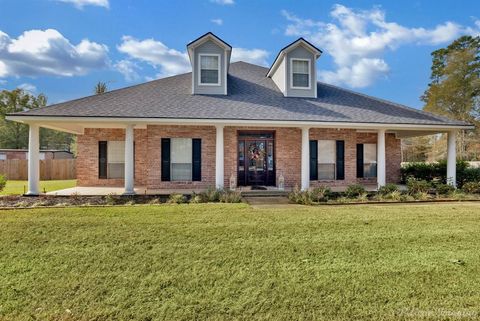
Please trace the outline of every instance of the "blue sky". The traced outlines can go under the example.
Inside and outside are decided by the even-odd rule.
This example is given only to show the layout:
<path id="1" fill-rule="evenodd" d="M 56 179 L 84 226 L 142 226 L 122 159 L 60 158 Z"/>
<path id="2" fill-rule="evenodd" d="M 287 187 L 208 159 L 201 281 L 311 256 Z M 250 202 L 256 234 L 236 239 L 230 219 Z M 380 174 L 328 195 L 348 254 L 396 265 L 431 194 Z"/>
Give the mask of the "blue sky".
<path id="1" fill-rule="evenodd" d="M 11 89 L 20 86 L 35 93 L 46 93 L 50 104 L 89 95 L 98 81 L 106 82 L 111 90 L 174 74 L 188 71 L 189 67 L 184 45 L 208 31 L 212 31 L 234 47 L 234 60 L 243 60 L 268 66 L 274 59 L 279 49 L 301 36 L 316 44 L 324 53 L 317 62 L 319 80 L 418 108 L 423 107 L 419 97 L 428 85 L 432 51 L 446 45 L 462 34 L 478 35 L 480 31 L 480 1 L 428 1 L 276 1 L 213 0 L 179 1 L 113 0 L 0 0 L 0 88 Z"/>

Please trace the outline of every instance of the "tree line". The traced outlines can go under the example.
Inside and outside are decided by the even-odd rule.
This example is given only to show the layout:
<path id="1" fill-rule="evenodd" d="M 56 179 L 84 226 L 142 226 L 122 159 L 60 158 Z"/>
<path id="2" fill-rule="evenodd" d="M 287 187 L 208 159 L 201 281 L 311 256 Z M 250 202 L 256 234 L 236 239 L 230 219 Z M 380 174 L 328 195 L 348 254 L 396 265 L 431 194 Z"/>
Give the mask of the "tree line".
<path id="1" fill-rule="evenodd" d="M 47 97 L 43 94 L 34 95 L 28 91 L 18 88 L 13 90 L 4 90 L 0 91 L 0 148 L 7 149 L 24 149 L 28 148 L 28 138 L 29 132 L 28 125 L 16 122 L 5 120 L 7 114 L 26 111 L 47 106 Z M 40 128 L 40 149 L 52 149 L 65 150 L 75 152 L 76 148 L 76 136 L 72 134 L 67 133 L 45 128 Z M 105 93 L 108 89 L 106 83 L 102 82 L 98 82 L 95 86 L 93 92 L 99 94 Z"/>

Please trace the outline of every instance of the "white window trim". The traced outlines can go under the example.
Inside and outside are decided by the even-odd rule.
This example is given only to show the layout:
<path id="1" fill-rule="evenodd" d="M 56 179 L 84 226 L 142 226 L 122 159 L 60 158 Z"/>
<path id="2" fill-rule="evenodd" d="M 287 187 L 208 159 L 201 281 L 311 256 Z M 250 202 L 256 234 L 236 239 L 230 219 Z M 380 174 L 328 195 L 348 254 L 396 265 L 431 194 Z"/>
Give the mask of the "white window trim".
<path id="1" fill-rule="evenodd" d="M 293 89 L 310 90 L 311 88 L 312 83 L 311 76 L 311 59 L 295 58 L 290 58 L 290 88 Z M 308 63 L 308 72 L 309 86 L 307 87 L 301 87 L 293 86 L 293 61 L 307 61 Z"/>
<path id="2" fill-rule="evenodd" d="M 219 54 L 199 54 L 198 57 L 198 85 L 201 86 L 221 86 L 221 55 Z M 214 56 L 218 57 L 218 82 L 216 83 L 202 83 L 201 80 L 201 57 L 203 57 L 204 56 Z"/>

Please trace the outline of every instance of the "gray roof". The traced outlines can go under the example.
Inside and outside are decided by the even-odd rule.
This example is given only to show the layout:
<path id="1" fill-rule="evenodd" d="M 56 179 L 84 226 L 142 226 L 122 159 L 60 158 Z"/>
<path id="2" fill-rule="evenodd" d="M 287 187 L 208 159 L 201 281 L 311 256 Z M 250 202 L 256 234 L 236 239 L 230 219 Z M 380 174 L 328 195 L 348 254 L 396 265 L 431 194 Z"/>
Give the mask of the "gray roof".
<path id="1" fill-rule="evenodd" d="M 96 95 L 65 102 L 34 110 L 13 114 L 24 116 L 86 117 L 149 118 L 255 120 L 300 121 L 327 122 L 370 123 L 428 125 L 469 125 L 463 122 L 452 120 L 401 105 L 368 96 L 323 83 L 318 82 L 318 98 L 302 98 L 284 97 L 271 79 L 266 77 L 267 68 L 243 62 L 237 62 L 230 65 L 228 80 L 228 95 L 191 95 L 191 73 L 182 74 Z"/>

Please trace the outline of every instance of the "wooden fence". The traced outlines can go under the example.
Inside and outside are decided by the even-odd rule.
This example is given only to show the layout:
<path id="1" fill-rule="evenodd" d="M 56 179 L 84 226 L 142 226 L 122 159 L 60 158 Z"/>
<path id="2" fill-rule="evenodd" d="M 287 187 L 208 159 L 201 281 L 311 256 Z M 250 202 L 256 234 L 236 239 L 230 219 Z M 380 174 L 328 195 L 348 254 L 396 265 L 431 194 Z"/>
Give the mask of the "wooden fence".
<path id="1" fill-rule="evenodd" d="M 46 160 L 40 160 L 40 180 L 57 180 L 76 179 L 76 159 L 48 159 Z M 28 180 L 28 160 L 22 160 L 14 159 L 12 160 L 0 160 L 0 174 L 5 175 L 8 180 Z"/>

